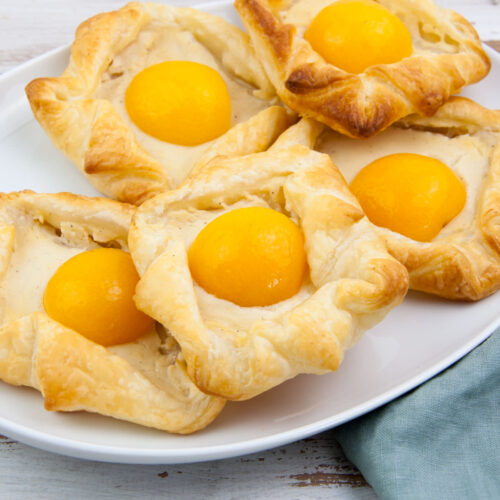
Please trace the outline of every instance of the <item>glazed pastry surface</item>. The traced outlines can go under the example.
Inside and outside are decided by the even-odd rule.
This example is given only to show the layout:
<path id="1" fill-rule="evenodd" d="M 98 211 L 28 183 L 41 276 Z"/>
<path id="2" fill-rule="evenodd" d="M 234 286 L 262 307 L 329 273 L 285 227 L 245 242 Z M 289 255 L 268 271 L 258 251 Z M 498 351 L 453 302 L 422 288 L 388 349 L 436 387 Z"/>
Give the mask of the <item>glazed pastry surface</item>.
<path id="1" fill-rule="evenodd" d="M 359 74 L 349 73 L 325 61 L 303 37 L 305 31 L 320 10 L 333 2 L 322 0 L 277 1 L 259 0 L 236 0 L 235 5 L 252 39 L 256 52 L 261 58 L 265 69 L 282 101 L 302 116 L 316 119 L 345 135 L 358 138 L 371 137 L 402 117 L 415 113 L 426 116 L 432 115 L 454 93 L 458 93 L 465 85 L 479 81 L 489 72 L 490 62 L 473 27 L 457 13 L 437 6 L 430 0 L 382 0 L 378 2 L 399 18 L 410 32 L 414 50 L 412 55 L 394 63 L 370 66 Z"/>
<path id="2" fill-rule="evenodd" d="M 43 296 L 47 282 L 62 263 L 83 251 L 110 245 L 127 250 L 127 232 L 134 209 L 130 206 L 109 200 L 87 198 L 69 194 L 42 195 L 29 192 L 0 195 L 0 378 L 10 384 L 31 386 L 43 393 L 46 409 L 64 411 L 87 410 L 171 432 L 190 433 L 207 426 L 223 408 L 225 401 L 204 394 L 196 388 L 187 375 L 181 362 L 177 360 L 178 347 L 171 337 L 165 336 L 164 342 L 154 330 L 134 342 L 106 348 L 96 344 L 52 319 L 43 310 Z"/>

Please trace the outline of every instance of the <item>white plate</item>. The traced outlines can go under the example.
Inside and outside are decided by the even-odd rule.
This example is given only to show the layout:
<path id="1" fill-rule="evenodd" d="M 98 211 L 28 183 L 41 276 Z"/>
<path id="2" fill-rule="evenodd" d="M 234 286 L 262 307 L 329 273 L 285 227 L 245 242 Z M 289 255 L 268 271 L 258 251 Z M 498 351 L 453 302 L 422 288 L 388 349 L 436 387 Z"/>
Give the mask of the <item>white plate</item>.
<path id="1" fill-rule="evenodd" d="M 33 389 L 14 387 L 0 382 L 0 432 L 20 441 L 43 449 L 76 457 L 105 461 L 143 464 L 192 462 L 236 456 L 270 448 L 303 438 L 348 421 L 385 403 L 413 388 L 453 363 L 485 339 L 500 323 L 500 293 L 475 304 L 454 303 L 412 292 L 400 307 L 395 310 L 378 326 L 365 334 L 357 346 L 348 352 L 341 368 L 335 373 L 323 376 L 300 376 L 250 401 L 239 403 L 229 403 L 219 418 L 204 431 L 188 436 L 175 436 L 93 414 L 81 413 L 60 414 L 44 411 L 40 394 Z M 33 77 L 59 75 L 66 65 L 69 49 L 63 47 L 31 61 L 0 78 L 0 156 L 2 160 L 0 190 L 7 191 L 30 188 L 40 192 L 70 191 L 90 195 L 98 194 L 87 181 L 52 144 L 33 119 L 23 92 L 24 87 Z M 489 107 L 499 107 L 500 56 L 490 50 L 493 66 L 492 72 L 483 82 L 467 89 L 466 95 Z M 229 2 L 202 5 L 202 9 L 237 23 L 237 16 Z"/>

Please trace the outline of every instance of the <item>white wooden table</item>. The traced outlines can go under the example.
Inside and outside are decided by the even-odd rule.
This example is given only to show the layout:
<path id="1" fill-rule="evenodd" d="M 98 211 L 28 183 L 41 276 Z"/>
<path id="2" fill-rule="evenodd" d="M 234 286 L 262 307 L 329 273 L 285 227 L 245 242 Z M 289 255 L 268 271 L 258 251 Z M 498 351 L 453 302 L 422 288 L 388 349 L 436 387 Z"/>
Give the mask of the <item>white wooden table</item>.
<path id="1" fill-rule="evenodd" d="M 300 499 L 305 498 L 324 499 L 374 499 L 375 494 L 359 472 L 345 457 L 331 431 L 280 448 L 243 457 L 199 464 L 144 466 L 100 463 L 63 457 L 29 447 L 0 435 L 0 496 L 2 500 L 35 498 L 40 499 L 68 498 L 75 499 L 147 498 L 260 499 Z M 0 73 L 53 48 L 70 42 L 74 31 L 79 22 L 96 13 L 121 6 L 125 0 L 0 0 Z M 472 21 L 483 40 L 500 50 L 500 6 L 495 6 L 493 0 L 438 0 L 439 4 L 456 10 Z M 178 0 L 170 3 L 187 5 L 188 1 Z"/>

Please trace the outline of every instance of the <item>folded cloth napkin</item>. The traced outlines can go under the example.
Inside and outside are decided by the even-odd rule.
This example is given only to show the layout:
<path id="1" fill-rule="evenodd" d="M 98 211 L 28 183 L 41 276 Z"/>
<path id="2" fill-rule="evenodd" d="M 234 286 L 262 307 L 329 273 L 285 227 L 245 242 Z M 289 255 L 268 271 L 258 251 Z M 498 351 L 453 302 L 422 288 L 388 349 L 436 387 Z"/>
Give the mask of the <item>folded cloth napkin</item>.
<path id="1" fill-rule="evenodd" d="M 440 374 L 409 393 L 371 413 L 335 429 L 335 435 L 347 456 L 359 469 L 381 499 L 426 499 L 452 500 L 467 499 L 500 499 L 500 328 L 468 355 Z"/>

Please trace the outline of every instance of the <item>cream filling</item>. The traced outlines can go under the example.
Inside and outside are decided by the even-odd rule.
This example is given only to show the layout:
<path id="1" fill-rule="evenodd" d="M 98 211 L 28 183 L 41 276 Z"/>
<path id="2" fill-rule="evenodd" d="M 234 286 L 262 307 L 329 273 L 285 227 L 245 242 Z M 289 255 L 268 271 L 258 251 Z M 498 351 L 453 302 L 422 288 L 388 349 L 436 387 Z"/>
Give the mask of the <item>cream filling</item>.
<path id="1" fill-rule="evenodd" d="M 70 258 L 85 251 L 100 247 L 92 241 L 79 241 L 81 247 L 66 246 L 64 237 L 58 237 L 50 226 L 41 225 L 30 220 L 28 224 L 16 225 L 16 236 L 15 247 L 8 270 L 0 285 L 0 325 L 9 323 L 37 311 L 44 311 L 43 296 L 48 282 L 59 267 Z M 153 329 L 150 333 L 133 342 L 109 347 L 110 351 L 124 359 L 141 372 L 159 388 L 174 394 L 184 383 L 182 372 L 172 371 L 171 367 L 175 361 L 178 350 L 174 341 L 170 338 L 170 355 L 164 355 L 164 351 L 160 352 L 160 339 Z"/>
<path id="2" fill-rule="evenodd" d="M 30 221 L 30 225 L 16 225 L 16 234 L 15 249 L 11 257 L 9 268 L 0 285 L 1 316 L 0 321 L 3 324 L 16 320 L 35 311 L 43 311 L 43 296 L 48 282 L 57 269 L 66 261 L 72 257 L 88 249 L 99 247 L 94 243 L 89 243 L 88 247 L 82 248 L 67 246 L 47 227 Z"/>
<path id="3" fill-rule="evenodd" d="M 377 136 L 363 140 L 351 139 L 331 131 L 324 132 L 319 141 L 316 149 L 329 155 L 349 184 L 362 168 L 376 159 L 390 154 L 401 153 L 414 153 L 428 156 L 438 159 L 451 168 L 464 184 L 467 192 L 467 199 L 464 209 L 448 224 L 441 231 L 435 239 L 440 239 L 457 232 L 470 230 L 478 205 L 483 184 L 488 172 L 489 159 L 493 149 L 493 143 L 484 138 L 468 135 L 464 135 L 452 138 L 436 133 L 391 127 Z"/>
<path id="4" fill-rule="evenodd" d="M 181 387 L 185 385 L 185 380 L 178 380 L 182 375 L 182 371 L 175 370 L 175 362 L 178 351 L 177 349 L 173 350 L 171 355 L 164 355 L 161 350 L 161 343 L 159 338 L 154 330 L 131 343 L 112 346 L 106 348 L 116 355 L 124 359 L 131 365 L 140 372 L 159 389 L 163 390 L 172 395 L 178 393 Z"/>
<path id="5" fill-rule="evenodd" d="M 37 311 L 44 311 L 43 298 L 47 283 L 62 264 L 72 257 L 90 249 L 99 248 L 98 244 L 90 241 L 81 247 L 75 247 L 66 245 L 63 240 L 54 233 L 52 228 L 29 221 L 29 225 L 16 225 L 16 233 L 15 249 L 11 257 L 9 268 L 4 278 L 0 284 L 0 324 L 6 324 Z M 171 383 L 167 380 L 162 380 L 167 374 L 167 369 L 176 358 L 169 356 L 158 356 L 160 341 L 156 333 L 153 331 L 134 342 L 110 347 L 111 351 L 125 359 L 142 372 L 159 387 L 170 387 Z"/>
<path id="6" fill-rule="evenodd" d="M 271 320 L 291 310 L 309 298 L 316 290 L 310 281 L 306 279 L 299 292 L 290 298 L 269 306 L 243 307 L 215 296 L 207 292 L 193 280 L 196 299 L 202 317 L 206 325 L 213 330 L 230 333 L 247 332 L 255 322 L 262 320 Z M 259 197 L 250 196 L 246 199 L 233 204 L 229 207 L 224 207 L 219 210 L 204 211 L 180 209 L 169 212 L 168 217 L 168 224 L 177 227 L 187 250 L 200 231 L 210 222 L 219 216 L 230 211 L 240 208 L 254 206 L 261 206 L 273 208 Z"/>
<path id="7" fill-rule="evenodd" d="M 448 34 L 439 30 L 425 8 L 414 1 L 411 7 L 406 3 L 396 0 L 380 0 L 378 3 L 385 7 L 398 17 L 408 29 L 412 38 L 414 55 L 423 55 L 430 52 L 435 53 L 456 53 L 459 49 L 459 43 L 460 33 Z M 334 2 L 334 0 L 300 0 L 292 3 L 289 8 L 280 12 L 283 22 L 295 25 L 299 36 L 303 37 L 310 24 L 321 10 Z"/>
<path id="8" fill-rule="evenodd" d="M 133 77 L 142 70 L 152 65 L 171 60 L 186 60 L 204 64 L 218 71 L 226 83 L 231 101 L 232 115 L 231 126 L 247 120 L 268 106 L 269 102 L 254 97 L 252 93 L 254 89 L 244 82 L 229 74 L 209 50 L 196 39 L 191 32 L 185 31 L 176 26 L 170 26 L 153 21 L 142 30 L 137 39 L 115 57 L 108 69 L 103 74 L 100 84 L 93 97 L 109 100 L 122 118 L 130 127 L 138 141 L 145 149 L 150 154 L 162 164 L 175 187 L 186 177 L 194 164 L 215 140 L 196 146 L 179 146 L 159 140 L 141 131 L 130 119 L 126 110 L 124 100 L 125 93 Z"/>

